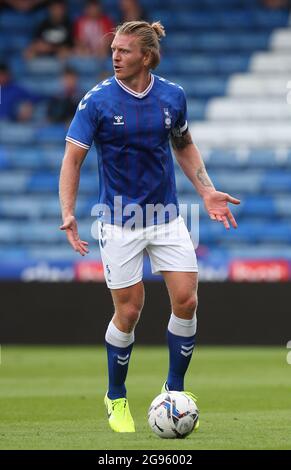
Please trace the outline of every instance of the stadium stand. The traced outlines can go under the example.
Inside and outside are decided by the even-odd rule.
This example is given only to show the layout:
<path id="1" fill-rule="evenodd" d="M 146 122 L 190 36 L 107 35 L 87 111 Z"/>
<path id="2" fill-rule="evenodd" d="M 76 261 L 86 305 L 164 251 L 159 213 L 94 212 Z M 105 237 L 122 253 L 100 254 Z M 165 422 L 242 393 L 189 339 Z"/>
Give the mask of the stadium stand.
<path id="1" fill-rule="evenodd" d="M 184 86 L 188 99 L 188 111 L 192 134 L 204 157 L 209 173 L 218 189 L 231 193 L 242 200 L 241 206 L 233 209 L 239 223 L 239 230 L 226 233 L 221 225 L 209 222 L 201 206 L 199 259 L 204 263 L 229 262 L 238 258 L 253 259 L 291 258 L 291 192 L 291 136 L 290 127 L 291 107 L 287 103 L 288 84 L 291 69 L 289 13 L 286 9 L 270 10 L 263 7 L 261 2 L 253 0 L 180 0 L 178 13 L 175 1 L 142 0 L 148 19 L 161 20 L 168 31 L 162 49 L 163 59 L 156 73 Z M 51 56 L 24 61 L 23 50 L 30 43 L 34 30 L 47 13 L 45 9 L 27 13 L 3 9 L 0 14 L 0 61 L 7 60 L 15 78 L 26 89 L 43 97 L 42 102 L 36 107 L 34 120 L 27 123 L 1 121 L 0 127 L 0 264 L 45 261 L 76 261 L 76 255 L 69 246 L 63 233 L 58 230 L 60 223 L 60 212 L 57 192 L 59 171 L 64 148 L 65 125 L 50 125 L 46 122 L 45 99 L 61 91 L 60 77 L 65 66 L 71 66 L 79 73 L 82 91 L 86 91 L 102 78 L 112 73 L 110 58 L 104 60 L 72 57 L 62 63 Z M 98 182 L 96 157 L 92 148 L 83 166 L 77 211 L 81 236 L 90 241 L 90 229 L 94 219 L 90 216 L 92 206 L 97 202 Z M 200 203 L 190 184 L 177 165 L 177 185 L 181 203 Z M 103 0 L 104 10 L 117 22 L 117 0 Z M 69 10 L 72 21 L 82 12 L 82 1 L 69 0 Z M 98 258 L 98 244 L 88 255 L 89 260 Z"/>

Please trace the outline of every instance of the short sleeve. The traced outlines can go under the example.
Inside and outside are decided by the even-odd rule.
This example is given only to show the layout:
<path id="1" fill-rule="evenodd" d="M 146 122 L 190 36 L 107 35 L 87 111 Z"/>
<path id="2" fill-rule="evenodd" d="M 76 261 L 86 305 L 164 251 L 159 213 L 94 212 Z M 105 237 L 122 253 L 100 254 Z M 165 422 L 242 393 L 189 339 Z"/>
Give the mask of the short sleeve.
<path id="1" fill-rule="evenodd" d="M 90 92 L 80 101 L 74 117 L 67 132 L 66 141 L 73 143 L 85 149 L 89 149 L 93 142 L 94 136 L 97 130 L 98 122 L 97 108 L 91 95 Z"/>
<path id="2" fill-rule="evenodd" d="M 184 91 L 181 86 L 180 88 L 180 99 L 179 104 L 180 110 L 177 121 L 176 120 L 175 126 L 172 130 L 173 135 L 177 136 L 181 136 L 185 135 L 188 130 L 187 113 L 187 106 L 186 97 Z"/>

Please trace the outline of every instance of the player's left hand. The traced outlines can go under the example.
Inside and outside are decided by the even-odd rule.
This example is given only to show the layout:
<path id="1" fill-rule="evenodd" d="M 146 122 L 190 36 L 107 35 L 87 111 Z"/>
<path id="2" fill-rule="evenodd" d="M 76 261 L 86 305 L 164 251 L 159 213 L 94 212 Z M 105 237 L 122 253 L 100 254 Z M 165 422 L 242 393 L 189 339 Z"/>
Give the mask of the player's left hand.
<path id="1" fill-rule="evenodd" d="M 240 200 L 233 197 L 226 193 L 220 192 L 215 190 L 208 193 L 203 197 L 205 207 L 209 215 L 212 220 L 218 221 L 223 223 L 226 229 L 229 229 L 231 224 L 233 228 L 237 228 L 237 223 L 227 204 L 228 203 L 236 204 L 236 205 L 240 204 Z"/>

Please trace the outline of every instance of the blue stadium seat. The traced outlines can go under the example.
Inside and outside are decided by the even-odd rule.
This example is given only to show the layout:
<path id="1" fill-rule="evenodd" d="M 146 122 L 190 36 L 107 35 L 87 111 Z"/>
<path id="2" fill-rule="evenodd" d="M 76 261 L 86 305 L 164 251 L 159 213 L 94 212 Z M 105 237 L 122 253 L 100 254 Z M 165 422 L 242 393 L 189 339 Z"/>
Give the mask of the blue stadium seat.
<path id="1" fill-rule="evenodd" d="M 0 147 L 0 170 L 7 168 L 9 168 L 10 164 L 8 156 L 6 150 L 4 148 Z"/>
<path id="2" fill-rule="evenodd" d="M 98 174 L 94 172 L 94 173 L 90 172 L 90 173 L 83 172 L 80 179 L 80 193 L 83 194 L 92 194 L 90 195 L 98 194 Z"/>
<path id="3" fill-rule="evenodd" d="M 54 192 L 57 196 L 59 173 L 39 172 L 34 172 L 30 177 L 25 180 L 27 192 L 42 193 L 49 193 Z M 87 173 L 89 172 L 82 171 L 80 179 L 79 194 L 98 194 L 98 177 L 97 173 L 93 172 Z"/>
<path id="4" fill-rule="evenodd" d="M 66 131 L 65 125 L 49 125 L 51 126 L 42 127 L 38 128 L 36 134 L 36 142 L 39 143 L 46 144 L 46 143 L 51 145 L 52 143 L 57 144 L 64 144 L 67 130 Z"/>
<path id="5" fill-rule="evenodd" d="M 288 23 L 289 14 L 287 9 L 277 9 L 279 10 L 271 9 L 255 9 L 253 12 L 254 22 L 257 27 L 266 28 L 287 27 Z"/>
<path id="6" fill-rule="evenodd" d="M 257 50 L 266 49 L 268 45 L 270 33 L 264 31 L 262 32 L 247 32 L 249 33 L 227 32 L 212 31 L 208 33 L 202 33 L 196 32 L 193 41 L 189 41 L 189 35 L 185 33 L 177 33 L 165 38 L 164 47 L 165 51 L 179 51 L 181 48 L 184 52 L 205 51 L 210 51 L 214 52 L 223 51 L 236 51 L 245 52 Z"/>
<path id="7" fill-rule="evenodd" d="M 42 208 L 41 204 L 41 200 L 37 198 L 33 199 L 34 198 L 26 198 L 22 195 L 21 197 L 13 197 L 15 198 L 8 197 L 0 201 L 0 217 L 4 219 L 5 218 L 22 218 L 20 219 L 27 218 L 35 218 L 40 217 Z"/>
<path id="8" fill-rule="evenodd" d="M 14 146 L 13 148 L 6 147 L 6 152 L 9 168 L 14 169 L 25 169 L 42 168 L 44 164 L 43 160 L 42 160 L 40 152 L 33 148 L 23 148 Z"/>
<path id="9" fill-rule="evenodd" d="M 278 196 L 274 197 L 274 205 L 275 211 L 277 216 L 290 218 L 291 214 L 291 200 L 290 196 L 286 195 L 282 195 L 284 196 Z"/>
<path id="10" fill-rule="evenodd" d="M 225 93 L 227 85 L 227 80 L 222 77 L 206 76 L 205 75 L 203 79 L 195 77 L 194 78 L 171 76 L 167 78 L 174 83 L 176 83 L 183 87 L 188 97 L 207 98 L 214 96 L 222 95 Z"/>
<path id="11" fill-rule="evenodd" d="M 80 82 L 80 87 L 83 93 L 85 93 L 92 88 L 98 83 L 100 82 L 100 78 L 96 75 L 97 76 L 93 77 L 92 76 L 88 78 L 85 76 L 81 77 Z"/>
<path id="12" fill-rule="evenodd" d="M 3 53 L 3 56 L 7 54 L 8 44 L 8 40 L 7 35 L 0 31 L 0 52 L 1 56 Z M 4 56 L 3 59 L 4 61 Z"/>
<path id="13" fill-rule="evenodd" d="M 0 243 L 7 244 L 17 243 L 19 240 L 19 228 L 21 224 L 21 222 L 13 221 L 9 220 L 11 221 L 0 221 Z"/>
<path id="14" fill-rule="evenodd" d="M 252 16 L 250 11 L 245 9 L 238 9 L 236 10 L 222 10 L 217 12 L 216 17 L 217 24 L 222 28 L 242 28 L 247 29 L 254 26 L 252 20 Z"/>
<path id="15" fill-rule="evenodd" d="M 193 186 L 189 179 L 187 178 L 181 170 L 177 170 L 176 173 L 176 182 L 178 191 L 182 193 L 188 193 L 192 191 L 193 193 Z"/>
<path id="16" fill-rule="evenodd" d="M 193 120 L 203 120 L 205 116 L 206 104 L 206 100 L 201 100 L 196 99 L 192 100 L 189 99 L 187 103 L 188 118 L 190 121 Z"/>
<path id="17" fill-rule="evenodd" d="M 231 150 L 227 149 L 211 149 L 205 158 L 206 164 L 208 169 L 217 168 L 221 167 L 222 168 L 226 167 L 231 168 L 236 167 L 234 168 L 238 168 L 241 166 L 240 161 L 238 158 L 236 149 Z"/>
<path id="18" fill-rule="evenodd" d="M 214 56 L 210 53 L 200 54 L 182 55 L 178 57 L 176 55 L 163 58 L 156 72 L 159 75 L 166 75 L 175 74 L 183 76 L 193 75 L 197 73 L 202 74 L 221 74 L 226 76 L 230 73 L 237 72 L 242 72 L 246 71 L 249 63 L 249 54 L 243 54 L 238 56 L 233 54 L 229 55 L 222 53 L 220 53 Z"/>
<path id="19" fill-rule="evenodd" d="M 274 198 L 271 196 L 254 196 L 246 198 L 242 198 L 241 205 L 237 207 L 237 212 L 241 215 L 248 216 L 246 217 L 253 216 L 272 217 L 277 215 L 276 210 Z"/>
<path id="20" fill-rule="evenodd" d="M 202 4 L 208 7 L 209 8 L 220 8 L 218 9 L 225 8 L 223 9 L 228 10 L 232 7 L 233 8 L 252 8 L 257 4 L 257 0 L 220 0 L 218 3 L 217 0 L 197 0 Z M 190 5 L 191 1 L 192 0 L 187 0 Z M 171 0 L 172 3 L 175 0 Z"/>
<path id="21" fill-rule="evenodd" d="M 268 167 L 277 166 L 275 151 L 271 149 L 252 149 L 249 154 L 248 160 L 247 161 L 247 165 L 253 167 Z"/>
<path id="22" fill-rule="evenodd" d="M 49 75 L 56 76 L 61 73 L 63 68 L 62 63 L 53 57 L 39 57 L 41 58 L 36 58 L 26 62 L 26 73 L 29 77 L 29 81 L 34 77 L 41 75 L 45 78 Z"/>
<path id="23" fill-rule="evenodd" d="M 24 88 L 35 94 L 39 96 L 43 95 L 47 96 L 51 96 L 59 94 L 62 92 L 62 87 L 60 77 L 43 77 L 40 81 L 39 77 L 31 76 L 25 76 L 22 80 L 22 84 Z"/>
<path id="24" fill-rule="evenodd" d="M 75 69 L 79 74 L 84 75 L 95 75 L 96 78 L 103 70 L 108 68 L 108 61 L 106 60 L 101 60 L 95 59 L 91 57 L 85 58 L 87 57 L 72 56 L 74 57 L 69 58 L 67 62 L 67 64 Z"/>
<path id="25" fill-rule="evenodd" d="M 20 262 L 25 263 L 25 261 L 29 262 L 31 259 L 28 254 L 29 250 L 26 246 L 21 246 L 20 247 L 18 243 L 14 243 L 10 242 L 9 246 L 5 246 L 0 247 L 0 257 L 2 264 L 5 263 L 7 264 L 2 272 L 5 272 L 7 278 L 9 274 L 8 270 L 10 267 L 13 271 L 14 263 Z M 1 233 L 1 228 L 0 231 Z"/>
<path id="26" fill-rule="evenodd" d="M 2 171 L 0 174 L 0 194 L 10 193 L 13 194 L 19 194 L 24 193 L 26 189 L 29 176 L 26 172 L 16 172 Z"/>
<path id="27" fill-rule="evenodd" d="M 211 15 L 206 11 L 193 10 L 189 11 L 176 11 L 174 15 L 171 10 L 156 10 L 151 16 L 153 21 L 159 19 L 162 23 L 166 29 L 170 29 L 172 35 L 172 32 L 180 30 L 180 31 L 188 29 L 193 30 L 197 28 L 204 28 L 208 29 L 217 27 L 214 15 Z"/>
<path id="28" fill-rule="evenodd" d="M 249 64 L 250 58 L 250 54 L 240 52 L 239 56 L 235 54 L 218 55 L 212 59 L 215 64 L 216 70 L 221 73 L 234 73 L 243 72 L 247 71 Z"/>
<path id="29" fill-rule="evenodd" d="M 255 193 L 260 192 L 261 184 L 263 176 L 263 172 L 257 171 L 249 171 L 243 174 L 240 172 L 223 170 L 225 171 L 216 171 L 216 173 L 212 169 L 209 173 L 214 182 L 215 186 L 226 192 Z"/>
<path id="30" fill-rule="evenodd" d="M 35 130 L 33 125 L 29 124 L 22 124 L 6 123 L 2 122 L 0 125 L 0 138 L 1 144 L 17 144 L 21 145 L 25 144 L 28 145 L 28 144 L 32 145 L 34 141 L 35 135 Z"/>
<path id="31" fill-rule="evenodd" d="M 29 192 L 35 192 L 39 193 L 46 192 L 53 192 L 57 193 L 58 187 L 58 178 L 56 174 L 52 174 L 41 172 L 35 172 L 35 173 L 31 175 L 27 182 L 27 186 L 26 190 Z"/>
<path id="32" fill-rule="evenodd" d="M 23 224 L 19 227 L 18 232 L 18 239 L 20 243 L 29 242 L 41 242 L 45 243 L 52 242 L 63 242 L 63 233 L 59 229 L 59 221 L 51 221 L 47 222 L 43 221 L 41 222 L 35 222 L 28 224 Z"/>
<path id="33" fill-rule="evenodd" d="M 287 193 L 291 191 L 291 181 L 290 174 L 286 173 L 283 169 L 283 171 L 277 171 L 279 170 L 275 171 L 269 172 L 264 175 L 262 179 L 262 190 L 268 192 L 287 192 Z"/>
<path id="34" fill-rule="evenodd" d="M 240 149 L 217 149 L 213 148 L 209 152 L 205 157 L 208 167 L 222 167 L 226 166 L 239 168 L 244 167 L 248 169 L 253 168 L 270 168 L 291 167 L 291 154 L 287 152 L 282 156 L 279 149 L 261 148 L 254 148 L 244 149 L 242 153 Z"/>
<path id="35" fill-rule="evenodd" d="M 46 17 L 46 12 L 44 9 L 33 12 L 20 12 L 7 10 L 2 11 L 0 15 L 0 30 L 7 33 L 11 33 L 11 31 L 24 32 L 28 34 L 32 34 L 35 29 L 40 22 Z"/>
<path id="36" fill-rule="evenodd" d="M 30 42 L 30 38 L 26 36 L 28 35 L 22 34 L 14 35 L 16 34 L 10 34 L 9 36 L 5 33 L 4 32 L 0 32 L 0 50 L 1 52 L 5 52 L 7 58 L 7 54 L 12 53 L 16 51 L 20 52 L 28 46 Z"/>
<path id="37" fill-rule="evenodd" d="M 250 222 L 239 222 L 239 230 L 232 230 L 226 231 L 223 225 L 218 223 L 214 223 L 208 220 L 200 223 L 200 244 L 216 244 L 216 246 L 221 243 L 225 246 L 228 247 L 231 242 L 235 243 L 236 245 L 240 243 L 258 243 L 263 240 L 264 232 L 266 230 L 266 226 L 263 222 L 256 223 L 252 221 Z M 276 238 L 285 241 L 288 239 L 279 229 Z M 289 234 L 289 240 L 290 238 L 290 232 Z"/>

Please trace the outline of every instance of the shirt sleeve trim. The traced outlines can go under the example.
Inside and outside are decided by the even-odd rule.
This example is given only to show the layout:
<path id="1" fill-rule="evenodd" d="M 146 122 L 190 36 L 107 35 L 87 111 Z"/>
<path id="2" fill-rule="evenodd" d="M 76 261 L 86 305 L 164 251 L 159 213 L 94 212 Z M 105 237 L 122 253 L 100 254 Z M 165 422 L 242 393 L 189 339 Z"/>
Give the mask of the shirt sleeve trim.
<path id="1" fill-rule="evenodd" d="M 79 141 L 68 136 L 67 136 L 65 140 L 75 144 L 85 149 L 90 149 L 90 146 Z"/>
<path id="2" fill-rule="evenodd" d="M 188 129 L 188 125 L 187 120 L 184 125 L 181 127 L 180 126 L 180 131 L 182 134 L 186 132 L 185 131 Z"/>

